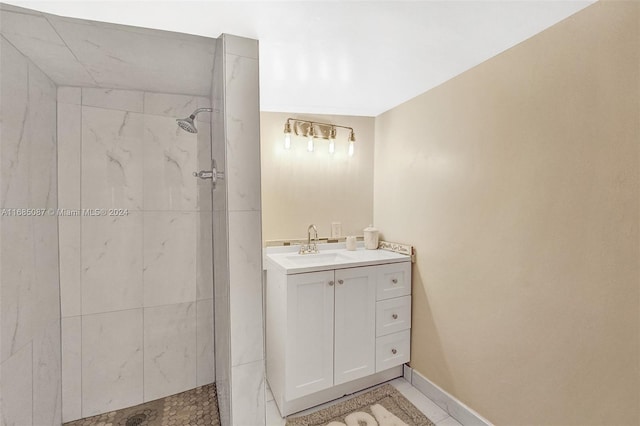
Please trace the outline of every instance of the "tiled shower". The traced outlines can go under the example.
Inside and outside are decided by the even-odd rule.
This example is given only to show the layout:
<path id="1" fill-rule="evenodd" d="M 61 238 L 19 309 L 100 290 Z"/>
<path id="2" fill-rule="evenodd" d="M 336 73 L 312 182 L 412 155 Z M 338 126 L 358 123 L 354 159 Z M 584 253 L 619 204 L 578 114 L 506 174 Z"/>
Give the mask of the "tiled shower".
<path id="1" fill-rule="evenodd" d="M 213 284 L 211 208 L 211 193 L 206 182 L 201 183 L 191 175 L 210 155 L 209 117 L 202 114 L 198 135 L 185 132 L 175 125 L 175 117 L 187 116 L 196 108 L 210 105 L 209 98 L 109 89 L 58 87 L 58 148 L 69 155 L 58 157 L 67 164 L 58 167 L 59 221 L 63 354 L 63 418 L 73 420 L 160 398 L 213 382 L 214 376 L 213 340 Z M 106 216 L 63 216 L 95 206 L 109 209 Z"/>
<path id="2" fill-rule="evenodd" d="M 0 4 L 1 140 L 0 220 L 1 410 L 2 425 L 53 425 L 160 398 L 216 381 L 222 424 L 264 424 L 264 382 L 261 289 L 260 173 L 257 41 L 226 35 L 213 39 L 60 17 Z M 199 107 L 212 107 L 214 112 L 197 115 L 197 135 L 178 129 L 175 119 L 186 117 Z M 212 182 L 191 176 L 194 171 L 211 170 L 213 157 L 220 176 L 212 192 Z"/>

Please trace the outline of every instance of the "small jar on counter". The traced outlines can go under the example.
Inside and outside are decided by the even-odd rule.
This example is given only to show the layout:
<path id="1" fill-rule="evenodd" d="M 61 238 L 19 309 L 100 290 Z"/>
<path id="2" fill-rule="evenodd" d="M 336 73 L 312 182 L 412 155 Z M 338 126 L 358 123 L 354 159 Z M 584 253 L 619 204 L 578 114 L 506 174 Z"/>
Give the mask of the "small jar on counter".
<path id="1" fill-rule="evenodd" d="M 364 245 L 366 249 L 374 250 L 378 248 L 379 238 L 379 232 L 377 228 L 375 228 L 370 224 L 369 226 L 363 230 L 364 238 Z"/>

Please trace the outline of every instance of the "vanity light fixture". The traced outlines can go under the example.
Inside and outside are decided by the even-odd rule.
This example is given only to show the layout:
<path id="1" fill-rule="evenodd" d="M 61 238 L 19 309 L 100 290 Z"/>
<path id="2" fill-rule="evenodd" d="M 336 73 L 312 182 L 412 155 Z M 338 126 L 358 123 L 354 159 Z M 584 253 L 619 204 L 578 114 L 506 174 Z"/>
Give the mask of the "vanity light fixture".
<path id="1" fill-rule="evenodd" d="M 323 139 L 328 140 L 328 150 L 329 154 L 334 154 L 336 149 L 337 129 L 341 128 L 349 130 L 350 132 L 347 140 L 349 144 L 347 153 L 350 157 L 354 155 L 354 144 L 356 140 L 353 128 L 349 127 L 331 124 L 288 118 L 284 125 L 284 148 L 288 150 L 291 148 L 291 139 L 292 133 L 307 138 L 307 151 L 313 152 L 315 148 L 315 139 Z"/>

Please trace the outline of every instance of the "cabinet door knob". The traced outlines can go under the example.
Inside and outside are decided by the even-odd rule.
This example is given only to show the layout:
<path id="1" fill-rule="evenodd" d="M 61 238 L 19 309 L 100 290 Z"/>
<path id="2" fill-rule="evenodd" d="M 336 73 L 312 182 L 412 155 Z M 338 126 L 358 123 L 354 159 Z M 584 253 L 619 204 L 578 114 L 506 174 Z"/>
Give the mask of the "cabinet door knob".
<path id="1" fill-rule="evenodd" d="M 397 352 L 397 351 L 395 348 L 391 350 L 392 354 L 394 354 L 394 356 Z"/>
<path id="2" fill-rule="evenodd" d="M 334 285 L 334 281 L 329 281 L 328 285 L 329 283 L 329 286 L 333 286 Z"/>
<path id="3" fill-rule="evenodd" d="M 393 315 L 392 313 L 392 317 L 394 320 L 398 318 L 398 315 L 394 313 Z"/>
<path id="4" fill-rule="evenodd" d="M 393 278 L 392 281 L 393 284 L 397 284 L 398 281 L 397 278 Z"/>
<path id="5" fill-rule="evenodd" d="M 339 281 L 338 279 L 338 284 L 342 285 L 344 282 L 341 278 Z"/>

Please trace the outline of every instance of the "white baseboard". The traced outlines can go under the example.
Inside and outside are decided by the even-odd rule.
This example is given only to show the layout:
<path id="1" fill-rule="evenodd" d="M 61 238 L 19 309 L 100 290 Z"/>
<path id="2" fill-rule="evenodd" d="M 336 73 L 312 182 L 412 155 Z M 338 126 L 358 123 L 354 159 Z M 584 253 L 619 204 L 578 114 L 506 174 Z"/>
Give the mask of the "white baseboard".
<path id="1" fill-rule="evenodd" d="M 412 379 L 411 378 L 413 369 L 407 364 L 403 364 L 403 375 L 404 379 L 411 383 Z"/>
<path id="2" fill-rule="evenodd" d="M 405 365 L 405 369 L 404 374 L 405 378 L 409 375 L 411 384 L 422 393 L 430 399 L 460 423 L 465 426 L 493 426 L 491 422 L 484 418 L 473 410 L 415 370 Z"/>

